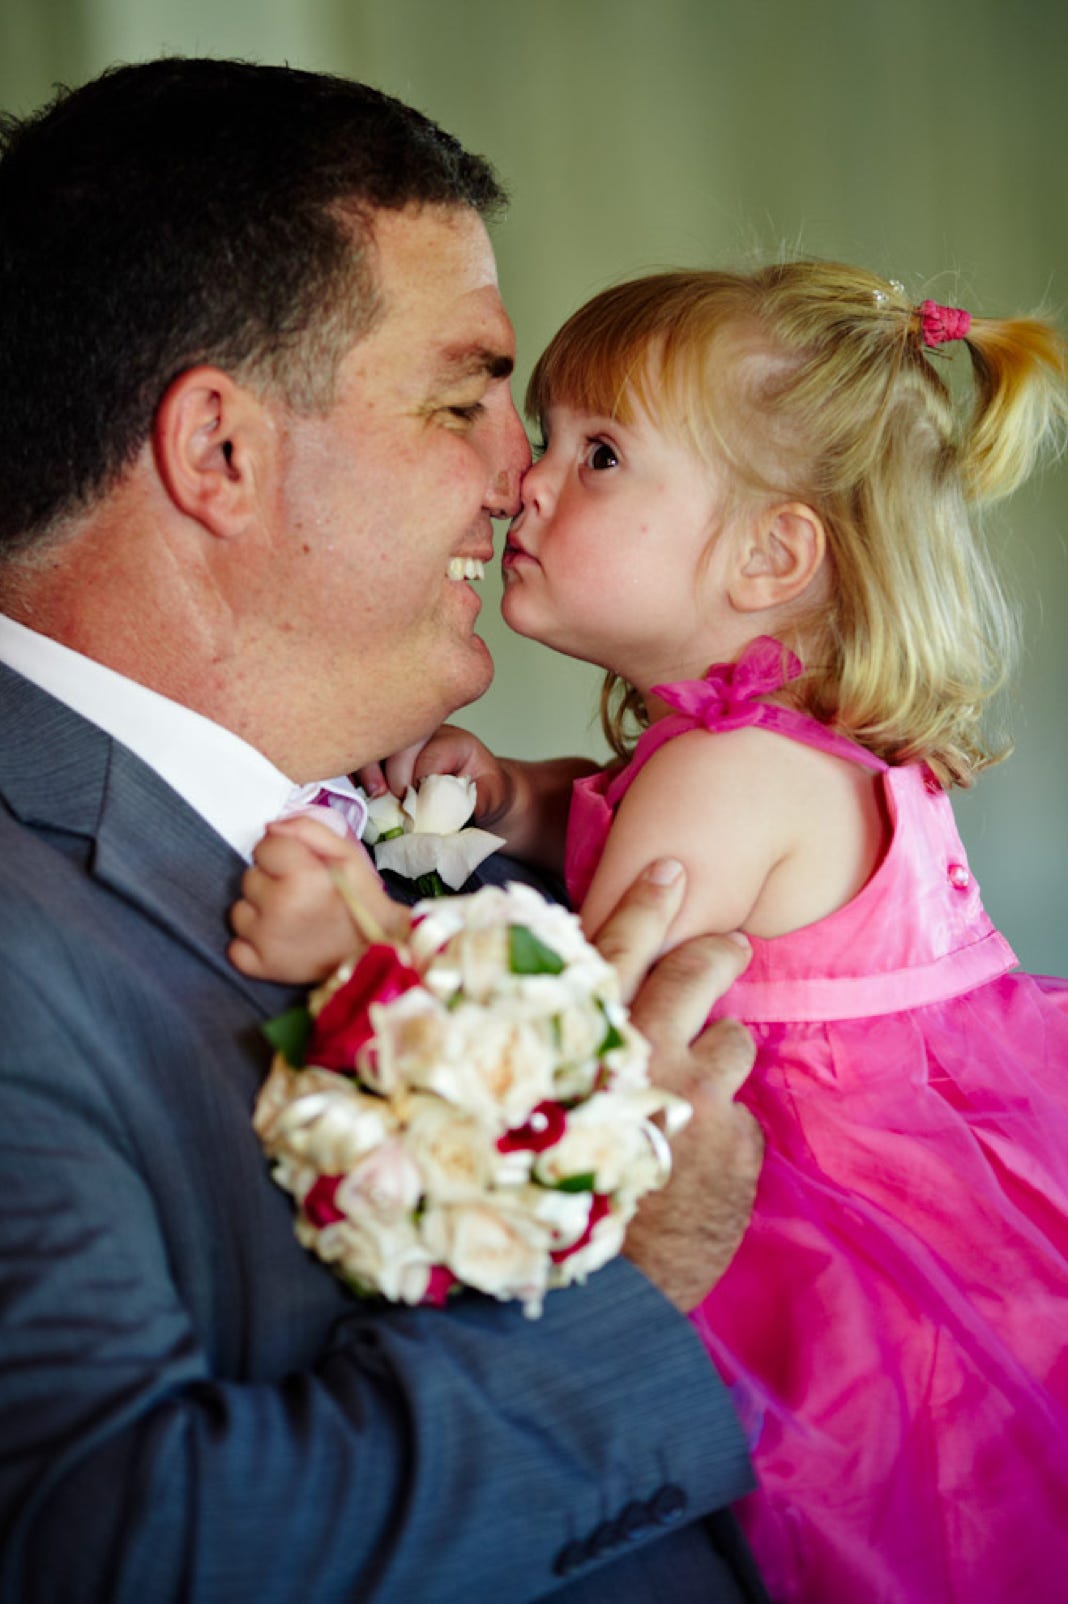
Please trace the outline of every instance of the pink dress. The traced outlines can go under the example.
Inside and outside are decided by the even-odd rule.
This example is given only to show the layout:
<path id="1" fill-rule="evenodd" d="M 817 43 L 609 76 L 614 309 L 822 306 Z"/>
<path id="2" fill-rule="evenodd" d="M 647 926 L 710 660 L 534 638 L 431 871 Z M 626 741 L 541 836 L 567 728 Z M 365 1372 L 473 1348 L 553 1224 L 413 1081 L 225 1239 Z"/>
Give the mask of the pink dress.
<path id="1" fill-rule="evenodd" d="M 693 1316 L 748 1428 L 760 1487 L 738 1510 L 774 1599 L 797 1604 L 1052 1604 L 1068 1596 L 1068 987 L 1014 972 L 1015 956 L 985 915 L 943 789 L 923 765 L 888 768 L 871 754 L 796 712 L 757 700 L 783 683 L 780 648 L 761 640 L 735 666 L 715 666 L 704 681 L 656 688 L 677 712 L 646 731 L 625 771 L 580 782 L 569 824 L 568 878 L 576 904 L 585 896 L 619 798 L 652 752 L 675 735 L 701 726 L 712 732 L 757 723 L 880 772 L 893 836 L 878 870 L 851 903 L 814 925 L 774 940 L 753 939 L 753 962 L 716 1011 L 745 1019 L 758 1041 L 757 1065 L 742 1095 L 767 1133 L 766 1159 L 751 1227 L 724 1278 Z"/>

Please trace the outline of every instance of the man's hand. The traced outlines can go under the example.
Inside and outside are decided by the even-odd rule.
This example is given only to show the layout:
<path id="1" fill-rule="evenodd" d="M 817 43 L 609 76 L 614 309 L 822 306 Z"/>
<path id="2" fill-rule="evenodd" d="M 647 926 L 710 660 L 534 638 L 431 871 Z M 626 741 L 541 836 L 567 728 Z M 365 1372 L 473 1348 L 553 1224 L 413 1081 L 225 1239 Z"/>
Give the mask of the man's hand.
<path id="1" fill-rule="evenodd" d="M 743 1236 L 752 1209 L 763 1151 L 762 1133 L 752 1116 L 733 1099 L 752 1067 L 756 1050 L 747 1031 L 734 1021 L 723 1020 L 701 1030 L 709 1010 L 747 964 L 750 949 L 742 936 L 696 936 L 658 959 L 666 933 L 682 901 L 684 877 L 681 866 L 667 860 L 650 865 L 595 936 L 597 946 L 618 969 L 633 1021 L 652 1044 L 651 1080 L 685 1098 L 693 1106 L 693 1119 L 673 1142 L 673 1171 L 667 1188 L 644 1198 L 626 1236 L 625 1254 L 685 1313 L 696 1306 L 724 1272 Z"/>

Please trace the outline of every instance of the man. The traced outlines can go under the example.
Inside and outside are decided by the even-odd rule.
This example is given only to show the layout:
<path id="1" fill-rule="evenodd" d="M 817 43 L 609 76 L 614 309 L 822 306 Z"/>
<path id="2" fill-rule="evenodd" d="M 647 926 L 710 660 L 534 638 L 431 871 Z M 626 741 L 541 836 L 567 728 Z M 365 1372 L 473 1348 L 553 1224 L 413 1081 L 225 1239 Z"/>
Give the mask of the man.
<path id="1" fill-rule="evenodd" d="M 255 839 L 299 785 L 353 770 L 417 738 L 487 686 L 493 668 L 473 628 L 479 604 L 463 573 L 492 554 L 491 517 L 512 513 L 529 453 L 507 389 L 513 346 L 483 220 L 502 200 L 491 170 L 414 112 L 364 87 L 292 71 L 207 61 L 164 61 L 111 72 L 9 134 L 0 180 L 0 792 L 3 1203 L 0 1212 L 3 1600 L 406 1601 L 723 1599 L 762 1596 L 725 1506 L 751 1485 L 743 1444 L 723 1391 L 683 1316 L 724 1266 L 743 1228 L 758 1165 L 758 1139 L 730 1097 L 749 1064 L 738 1034 L 710 1033 L 689 1047 L 712 998 L 745 961 L 727 942 L 701 942 L 662 964 L 639 991 L 634 1011 L 656 1044 L 656 1079 L 690 1093 L 696 1108 L 671 1187 L 639 1215 L 621 1259 L 580 1288 L 551 1295 L 541 1322 L 472 1296 L 441 1311 L 360 1304 L 295 1242 L 287 1199 L 271 1182 L 248 1120 L 267 1055 L 258 1028 L 293 992 L 242 977 L 226 962 L 226 915 Z M 632 990 L 663 936 L 682 889 L 660 865 L 637 886 L 601 938 Z"/>

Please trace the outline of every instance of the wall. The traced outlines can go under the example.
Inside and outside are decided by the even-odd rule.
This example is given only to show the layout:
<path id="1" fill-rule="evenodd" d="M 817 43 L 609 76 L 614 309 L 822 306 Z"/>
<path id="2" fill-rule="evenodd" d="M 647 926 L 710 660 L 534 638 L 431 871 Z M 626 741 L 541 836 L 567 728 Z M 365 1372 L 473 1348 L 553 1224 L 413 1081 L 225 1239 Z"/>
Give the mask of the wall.
<path id="1" fill-rule="evenodd" d="M 1068 15 L 1060 1 L 900 0 L 893 6 L 860 6 L 853 0 L 755 0 L 734 4 L 700 0 L 372 0 L 185 0 L 180 10 L 155 0 L 6 0 L 0 8 L 0 106 L 25 111 L 46 97 L 54 80 L 77 82 L 108 64 L 170 50 L 281 61 L 360 76 L 413 102 L 497 162 L 515 198 L 498 238 L 503 286 L 520 334 L 519 391 L 535 353 L 570 309 L 611 279 L 666 265 L 732 261 L 792 248 L 862 261 L 924 293 L 991 312 L 1066 305 L 1068 211 L 1059 167 L 1068 131 L 1062 82 Z M 1068 972 L 1068 850 L 1063 823 L 1068 767 L 1062 700 L 1068 682 L 1066 498 L 1063 468 L 1017 497 L 992 530 L 1026 614 L 1026 656 L 1011 709 L 1017 754 L 957 805 L 963 831 L 990 908 L 1028 967 Z M 496 580 L 486 582 L 485 633 L 499 665 L 495 687 L 468 719 L 491 745 L 521 755 L 602 748 L 591 721 L 600 676 L 508 635 L 496 617 Z"/>

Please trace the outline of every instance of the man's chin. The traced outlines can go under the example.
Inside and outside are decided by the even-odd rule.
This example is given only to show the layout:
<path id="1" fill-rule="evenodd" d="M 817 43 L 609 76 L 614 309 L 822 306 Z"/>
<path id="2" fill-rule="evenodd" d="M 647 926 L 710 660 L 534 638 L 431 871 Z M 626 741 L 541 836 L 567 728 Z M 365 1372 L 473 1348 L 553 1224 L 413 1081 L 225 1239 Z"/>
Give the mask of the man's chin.
<path id="1" fill-rule="evenodd" d="M 460 698 L 453 703 L 453 710 L 469 705 L 479 699 L 490 688 L 495 672 L 493 660 L 488 647 L 481 637 L 475 635 L 470 638 L 462 676 L 458 676 L 455 694 Z"/>

